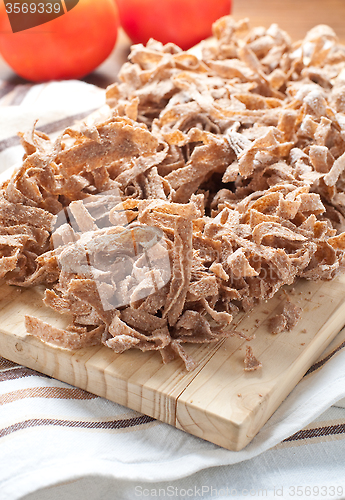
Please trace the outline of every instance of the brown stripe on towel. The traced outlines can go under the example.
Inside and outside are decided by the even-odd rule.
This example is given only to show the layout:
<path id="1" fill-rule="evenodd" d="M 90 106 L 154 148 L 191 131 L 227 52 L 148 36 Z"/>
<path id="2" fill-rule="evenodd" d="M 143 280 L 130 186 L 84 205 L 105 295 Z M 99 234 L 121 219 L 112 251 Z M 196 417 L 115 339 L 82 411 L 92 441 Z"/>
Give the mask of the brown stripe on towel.
<path id="1" fill-rule="evenodd" d="M 342 349 L 345 347 L 345 341 L 342 343 L 335 349 L 324 358 L 320 360 L 313 364 L 305 374 L 304 376 L 306 376 L 318 369 L 320 368 L 328 361 L 337 353 Z"/>
<path id="2" fill-rule="evenodd" d="M 65 388 L 61 387 L 35 387 L 31 388 L 21 389 L 14 391 L 10 392 L 0 395 L 0 405 L 11 403 L 22 399 L 31 398 L 63 399 L 88 400 L 92 399 L 96 399 L 98 396 L 92 394 L 81 389 L 76 388 L 72 387 Z"/>
<path id="3" fill-rule="evenodd" d="M 149 416 L 143 415 L 131 418 L 107 421 L 89 421 L 71 420 L 51 419 L 47 418 L 43 419 L 30 419 L 13 424 L 0 430 L 0 438 L 17 431 L 29 428 L 44 426 L 58 426 L 72 428 L 86 429 L 117 430 L 133 427 L 145 424 L 155 421 L 155 419 Z"/>
<path id="4" fill-rule="evenodd" d="M 0 357 L 0 371 L 5 369 L 12 368 L 17 366 L 19 365 L 11 361 L 4 358 Z"/>
<path id="5" fill-rule="evenodd" d="M 46 378 L 52 378 L 48 376 L 37 372 L 31 369 L 24 367 L 20 366 L 9 369 L 0 372 L 0 382 L 22 378 L 32 376 L 38 376 Z"/>
<path id="6" fill-rule="evenodd" d="M 2 98 L 11 92 L 15 89 L 16 85 L 8 83 L 9 82 L 3 82 L 0 86 L 0 99 Z"/>
<path id="7" fill-rule="evenodd" d="M 14 91 L 14 95 L 10 103 L 8 104 L 11 106 L 19 106 L 22 102 L 33 86 L 32 84 L 21 84 L 23 85 L 18 85 L 16 86 Z"/>
<path id="8" fill-rule="evenodd" d="M 304 429 L 297 432 L 291 436 L 282 441 L 284 442 L 282 443 L 300 440 L 309 439 L 327 436 L 345 434 L 345 423 L 340 423 L 342 424 L 338 424 L 308 429 Z"/>

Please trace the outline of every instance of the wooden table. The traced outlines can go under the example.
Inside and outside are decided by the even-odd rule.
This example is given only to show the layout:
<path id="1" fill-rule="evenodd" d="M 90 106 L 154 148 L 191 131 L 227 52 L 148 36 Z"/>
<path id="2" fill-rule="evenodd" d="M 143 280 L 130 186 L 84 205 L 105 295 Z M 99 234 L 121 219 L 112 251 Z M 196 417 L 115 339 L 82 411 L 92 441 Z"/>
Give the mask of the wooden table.
<path id="1" fill-rule="evenodd" d="M 249 18 L 252 26 L 263 26 L 267 27 L 272 23 L 276 23 L 290 34 L 294 41 L 304 37 L 307 31 L 317 24 L 328 24 L 335 30 L 341 41 L 345 44 L 345 0 L 233 0 L 233 14 L 236 19 Z M 129 52 L 130 42 L 124 33 L 120 32 L 116 47 L 112 54 L 96 71 L 86 77 L 84 81 L 95 84 L 101 87 L 105 87 L 114 81 L 118 72 L 119 68 L 126 59 Z M 21 84 L 26 82 L 14 74 L 0 56 L 0 80 L 5 80 L 14 84 Z"/>

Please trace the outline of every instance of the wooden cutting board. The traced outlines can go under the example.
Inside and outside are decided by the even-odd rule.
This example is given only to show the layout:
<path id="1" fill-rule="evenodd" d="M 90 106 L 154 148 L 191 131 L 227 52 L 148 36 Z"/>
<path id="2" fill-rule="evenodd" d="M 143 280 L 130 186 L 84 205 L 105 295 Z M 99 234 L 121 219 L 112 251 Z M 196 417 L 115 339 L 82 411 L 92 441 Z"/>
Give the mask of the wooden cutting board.
<path id="1" fill-rule="evenodd" d="M 291 301 L 303 308 L 302 317 L 297 326 L 291 331 L 273 335 L 268 331 L 268 319 L 281 311 L 285 295 L 281 292 L 271 300 L 258 306 L 248 314 L 241 314 L 236 318 L 237 328 L 250 336 L 255 334 L 255 338 L 249 342 L 255 354 L 264 366 L 256 372 L 244 372 L 243 362 L 247 341 L 232 337 L 214 345 L 188 346 L 188 351 L 198 363 L 197 368 L 188 373 L 180 359 L 163 366 L 159 353 L 133 350 L 118 355 L 106 347 L 86 348 L 73 352 L 45 344 L 25 333 L 24 314 L 35 315 L 57 326 L 65 327 L 66 319 L 45 307 L 41 300 L 43 290 L 23 290 L 3 285 L 0 289 L 0 355 L 13 361 L 168 423 L 180 429 L 231 450 L 239 450 L 248 444 L 313 363 L 345 324 L 345 274 L 330 282 L 309 282 L 301 279 L 295 286 L 286 288 Z"/>

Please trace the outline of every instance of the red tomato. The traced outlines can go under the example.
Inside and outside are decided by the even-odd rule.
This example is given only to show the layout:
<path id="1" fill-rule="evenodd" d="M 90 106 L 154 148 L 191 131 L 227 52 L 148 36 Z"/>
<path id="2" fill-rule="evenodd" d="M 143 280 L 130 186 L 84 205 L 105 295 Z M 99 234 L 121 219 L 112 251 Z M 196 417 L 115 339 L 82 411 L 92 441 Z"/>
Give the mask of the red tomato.
<path id="1" fill-rule="evenodd" d="M 231 0 L 116 0 L 119 8 L 121 25 L 133 43 L 146 43 L 151 37 L 164 43 L 173 42 L 185 50 L 211 35 L 212 23 L 222 16 L 230 14 L 231 8 Z"/>
<path id="2" fill-rule="evenodd" d="M 44 24 L 26 30 L 13 33 L 5 9 L 4 2 L 0 2 L 0 52 L 3 57 L 16 73 L 26 79 L 37 82 L 41 81 L 77 78 L 83 77 L 102 63 L 111 52 L 116 42 L 119 23 L 118 12 L 113 0 L 79 0 L 76 6 L 63 15 Z"/>

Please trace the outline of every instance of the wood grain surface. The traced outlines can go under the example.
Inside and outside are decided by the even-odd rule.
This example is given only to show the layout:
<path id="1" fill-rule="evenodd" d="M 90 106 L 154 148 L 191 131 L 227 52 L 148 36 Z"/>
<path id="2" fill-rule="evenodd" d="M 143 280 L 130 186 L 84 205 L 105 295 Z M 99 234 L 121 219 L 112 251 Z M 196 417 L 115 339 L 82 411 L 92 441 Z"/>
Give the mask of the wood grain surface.
<path id="1" fill-rule="evenodd" d="M 163 421 L 183 430 L 231 450 L 239 450 L 248 444 L 313 363 L 345 324 L 345 274 L 330 282 L 309 282 L 301 279 L 294 288 L 286 287 L 290 300 L 301 307 L 303 311 L 301 319 L 294 329 L 275 335 L 269 332 L 268 321 L 271 316 L 281 312 L 286 295 L 282 291 L 269 301 L 263 303 L 247 314 L 242 313 L 235 320 L 236 329 L 254 338 L 249 342 L 263 366 L 255 372 L 245 372 L 243 363 L 247 341 L 234 336 L 213 345 L 187 346 L 187 350 L 197 363 L 197 367 L 188 373 L 180 359 L 163 366 L 159 353 L 130 350 L 118 355 L 106 347 L 94 347 L 71 351 L 45 344 L 25 332 L 24 321 L 25 314 L 31 314 L 57 326 L 64 327 L 68 319 L 48 309 L 41 301 L 42 293 L 40 289 L 21 290 L 15 287 L 0 286 L 0 355 L 13 361 Z"/>

